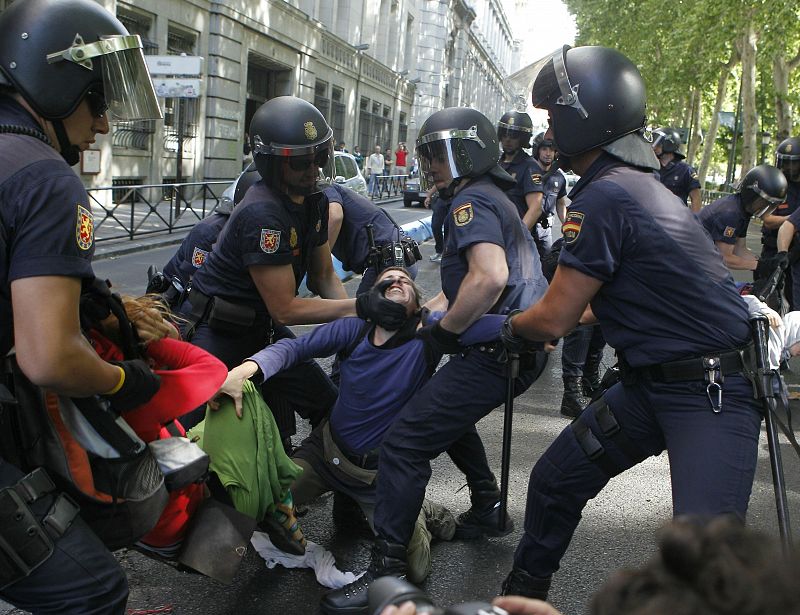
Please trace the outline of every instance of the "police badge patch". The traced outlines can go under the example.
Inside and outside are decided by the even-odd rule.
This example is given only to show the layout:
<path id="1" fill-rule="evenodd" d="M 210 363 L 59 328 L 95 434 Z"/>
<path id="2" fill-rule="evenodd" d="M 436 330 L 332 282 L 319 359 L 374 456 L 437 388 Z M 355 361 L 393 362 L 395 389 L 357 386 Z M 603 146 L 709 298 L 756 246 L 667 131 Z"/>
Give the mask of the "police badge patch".
<path id="1" fill-rule="evenodd" d="M 78 246 L 81 250 L 89 250 L 93 244 L 93 215 L 91 211 L 78 204 L 77 210 L 76 238 Z"/>
<path id="2" fill-rule="evenodd" d="M 564 243 L 568 245 L 574 243 L 577 239 L 580 233 L 583 220 L 584 220 L 584 213 L 582 212 L 572 211 L 574 212 L 568 212 L 564 223 L 562 227 L 562 234 L 564 238 Z"/>
<path id="3" fill-rule="evenodd" d="M 293 248 L 297 247 L 298 239 L 297 230 L 293 227 L 291 227 L 290 232 L 290 237 L 289 241 L 290 243 L 290 247 Z"/>
<path id="4" fill-rule="evenodd" d="M 208 255 L 208 251 L 203 250 L 195 246 L 192 256 L 192 265 L 196 268 L 200 268 L 204 263 Z"/>
<path id="5" fill-rule="evenodd" d="M 531 175 L 531 180 L 534 184 L 538 185 L 542 183 L 542 178 L 541 174 L 533 173 Z"/>
<path id="6" fill-rule="evenodd" d="M 263 252 L 270 254 L 276 252 L 279 246 L 281 231 L 268 229 L 261 229 L 260 242 L 260 247 Z"/>
<path id="7" fill-rule="evenodd" d="M 304 122 L 304 129 L 306 138 L 310 141 L 316 140 L 318 134 L 317 130 L 312 121 Z"/>
<path id="8" fill-rule="evenodd" d="M 723 232 L 724 237 L 731 238 L 734 236 L 735 229 L 734 227 L 726 226 Z"/>
<path id="9" fill-rule="evenodd" d="M 472 221 L 474 217 L 473 205 L 469 202 L 456 208 L 453 212 L 453 218 L 456 226 L 466 226 Z"/>

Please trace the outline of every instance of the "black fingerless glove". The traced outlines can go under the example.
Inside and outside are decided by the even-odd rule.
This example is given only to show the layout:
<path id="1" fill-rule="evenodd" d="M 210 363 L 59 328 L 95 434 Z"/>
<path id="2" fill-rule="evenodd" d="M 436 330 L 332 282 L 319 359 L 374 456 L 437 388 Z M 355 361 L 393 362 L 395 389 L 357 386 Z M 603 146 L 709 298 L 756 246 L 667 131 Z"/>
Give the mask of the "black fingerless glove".
<path id="1" fill-rule="evenodd" d="M 427 342 L 433 351 L 442 354 L 455 354 L 461 352 L 462 347 L 459 341 L 460 335 L 446 330 L 441 325 L 439 321 L 434 324 L 420 328 L 417 332 L 417 336 Z"/>
<path id="2" fill-rule="evenodd" d="M 530 349 L 531 343 L 524 338 L 515 334 L 512 329 L 511 321 L 513 317 L 520 313 L 522 310 L 513 310 L 508 316 L 503 323 L 500 333 L 500 338 L 507 351 L 512 354 L 520 354 L 524 351 Z"/>
<path id="3" fill-rule="evenodd" d="M 160 377 L 151 370 L 144 360 L 130 360 L 118 362 L 111 362 L 124 370 L 125 374 L 124 380 L 120 389 L 114 393 L 105 395 L 114 411 L 120 414 L 134 409 L 144 404 L 152 398 L 160 388 Z"/>
<path id="4" fill-rule="evenodd" d="M 368 291 L 360 294 L 356 298 L 356 310 L 358 317 L 376 324 L 390 331 L 399 330 L 407 319 L 406 308 L 402 305 L 385 298 L 384 293 L 392 284 L 392 280 L 383 280 Z"/>

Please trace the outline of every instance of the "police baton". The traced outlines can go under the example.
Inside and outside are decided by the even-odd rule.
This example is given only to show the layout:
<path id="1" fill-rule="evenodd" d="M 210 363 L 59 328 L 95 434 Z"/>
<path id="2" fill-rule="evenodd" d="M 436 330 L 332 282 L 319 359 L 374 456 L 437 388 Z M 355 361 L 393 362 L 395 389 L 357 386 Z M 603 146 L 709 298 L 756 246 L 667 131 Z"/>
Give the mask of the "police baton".
<path id="1" fill-rule="evenodd" d="M 755 355 L 755 371 L 753 375 L 754 397 L 760 400 L 763 407 L 770 460 L 776 503 L 778 523 L 781 540 L 786 550 L 791 548 L 792 540 L 785 482 L 777 429 L 774 414 L 776 410 L 775 387 L 775 378 L 779 377 L 770 367 L 768 359 L 768 321 L 765 316 L 758 315 L 750 319 Z"/>
<path id="2" fill-rule="evenodd" d="M 507 352 L 507 386 L 504 412 L 503 435 L 501 458 L 500 510 L 498 530 L 505 533 L 507 522 L 507 504 L 509 485 L 512 428 L 513 420 L 513 408 L 515 388 L 515 381 L 519 373 L 519 353 Z"/>

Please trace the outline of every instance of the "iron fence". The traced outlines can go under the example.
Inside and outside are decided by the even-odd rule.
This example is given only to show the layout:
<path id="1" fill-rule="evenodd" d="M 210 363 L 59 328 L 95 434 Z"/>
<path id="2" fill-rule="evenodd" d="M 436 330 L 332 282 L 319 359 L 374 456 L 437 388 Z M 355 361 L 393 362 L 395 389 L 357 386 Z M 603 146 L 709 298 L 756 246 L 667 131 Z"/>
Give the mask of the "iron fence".
<path id="1" fill-rule="evenodd" d="M 368 189 L 372 200 L 378 200 L 384 198 L 388 198 L 402 194 L 409 177 L 406 173 L 402 175 L 381 175 L 375 176 L 374 185 L 372 182 L 372 175 L 368 180 Z"/>
<path id="2" fill-rule="evenodd" d="M 708 190 L 701 190 L 701 201 L 703 206 L 708 205 L 720 198 L 727 196 L 731 194 L 731 192 Z"/>
<path id="3" fill-rule="evenodd" d="M 231 181 L 218 181 L 102 187 L 88 189 L 93 214 L 95 238 L 97 242 L 141 237 L 158 233 L 169 233 L 188 228 L 215 211 L 225 189 Z"/>

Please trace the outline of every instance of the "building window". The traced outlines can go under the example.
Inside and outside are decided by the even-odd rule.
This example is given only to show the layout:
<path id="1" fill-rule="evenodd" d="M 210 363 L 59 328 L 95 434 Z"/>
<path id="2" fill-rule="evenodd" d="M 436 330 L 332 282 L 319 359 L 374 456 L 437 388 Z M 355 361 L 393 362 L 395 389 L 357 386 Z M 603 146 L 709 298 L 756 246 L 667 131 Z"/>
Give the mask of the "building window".
<path id="1" fill-rule="evenodd" d="M 191 153 L 193 149 L 193 143 L 197 130 L 199 107 L 197 98 L 166 98 L 164 113 L 164 146 L 166 151 L 177 151 L 179 135 L 183 135 L 183 148 L 185 153 Z M 175 27 L 170 23 L 167 39 L 167 55 L 195 55 L 198 34 Z"/>
<path id="2" fill-rule="evenodd" d="M 334 132 L 334 137 L 338 143 L 344 140 L 344 132 L 346 112 L 346 107 L 344 101 L 344 92 L 343 88 L 333 86 L 331 90 L 332 108 L 331 112 L 330 125 Z"/>
<path id="3" fill-rule="evenodd" d="M 328 97 L 328 83 L 318 79 L 315 82 L 315 87 L 314 104 L 330 124 L 330 100 Z"/>
<path id="4" fill-rule="evenodd" d="M 398 141 L 405 143 L 407 142 L 408 129 L 407 120 L 407 114 L 404 112 L 399 112 L 399 124 Z"/>

